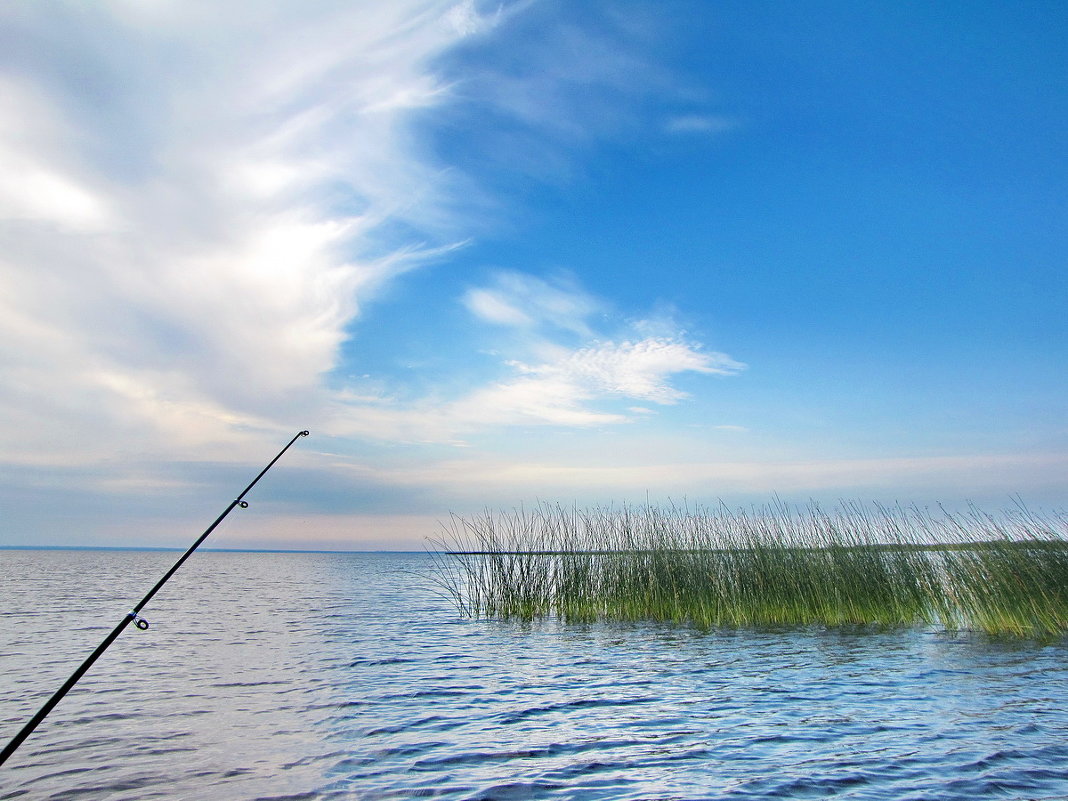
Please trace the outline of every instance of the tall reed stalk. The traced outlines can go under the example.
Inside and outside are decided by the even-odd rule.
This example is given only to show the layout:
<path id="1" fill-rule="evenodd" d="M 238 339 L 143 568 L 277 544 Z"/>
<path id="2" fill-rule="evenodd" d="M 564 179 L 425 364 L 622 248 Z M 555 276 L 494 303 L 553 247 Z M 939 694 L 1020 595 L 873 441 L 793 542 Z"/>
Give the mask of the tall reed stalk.
<path id="1" fill-rule="evenodd" d="M 797 508 L 778 503 L 749 511 L 652 506 L 582 509 L 544 505 L 527 510 L 453 518 L 433 547 L 436 580 L 464 616 L 528 619 L 555 617 L 568 621 L 619 620 L 665 621 L 707 627 L 762 625 L 931 625 L 1003 635 L 1048 638 L 1068 633 L 1068 520 L 1064 515 L 1038 516 L 1022 507 L 993 516 L 973 508 L 962 514 L 899 506 L 843 504 L 829 511 L 815 505 Z"/>

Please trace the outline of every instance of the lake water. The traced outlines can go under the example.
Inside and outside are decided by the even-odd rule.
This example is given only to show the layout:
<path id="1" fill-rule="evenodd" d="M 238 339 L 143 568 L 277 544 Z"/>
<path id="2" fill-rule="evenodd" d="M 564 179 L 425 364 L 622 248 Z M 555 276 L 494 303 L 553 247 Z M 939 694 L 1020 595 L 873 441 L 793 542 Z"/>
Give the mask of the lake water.
<path id="1" fill-rule="evenodd" d="M 1009 642 L 929 631 L 750 630 L 703 632 L 657 625 L 518 623 L 464 620 L 421 579 L 430 564 L 422 554 L 262 554 L 205 552 L 193 556 L 145 611 L 150 630 L 128 629 L 0 771 L 0 799 L 583 799 L 1062 799 L 1068 797 L 1068 645 Z M 0 742 L 8 740 L 178 556 L 174 553 L 102 551 L 0 551 Z"/>

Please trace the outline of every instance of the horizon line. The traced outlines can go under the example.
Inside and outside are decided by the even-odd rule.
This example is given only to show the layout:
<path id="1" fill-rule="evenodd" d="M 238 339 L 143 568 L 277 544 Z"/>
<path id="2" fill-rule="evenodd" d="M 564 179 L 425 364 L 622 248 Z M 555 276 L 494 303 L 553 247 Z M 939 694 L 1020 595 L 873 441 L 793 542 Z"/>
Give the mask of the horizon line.
<path id="1" fill-rule="evenodd" d="M 0 550 L 35 550 L 108 551 L 133 551 L 184 552 L 187 548 L 172 546 L 105 546 L 83 545 L 0 545 Z M 198 548 L 199 552 L 242 553 L 316 553 L 331 554 L 354 553 L 423 553 L 417 550 L 381 549 L 350 550 L 326 549 L 245 548 L 203 548 Z"/>

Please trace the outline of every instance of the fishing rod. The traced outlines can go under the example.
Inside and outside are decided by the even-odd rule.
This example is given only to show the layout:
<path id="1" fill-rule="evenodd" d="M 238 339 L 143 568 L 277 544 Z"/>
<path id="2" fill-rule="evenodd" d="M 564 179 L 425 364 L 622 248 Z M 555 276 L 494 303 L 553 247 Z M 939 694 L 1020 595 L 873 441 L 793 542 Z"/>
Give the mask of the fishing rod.
<path id="1" fill-rule="evenodd" d="M 293 444 L 301 437 L 308 436 L 310 431 L 304 430 L 297 433 L 289 442 L 186 551 L 130 612 L 126 614 L 100 644 L 23 727 L 0 753 L 0 766 L 36 728 L 82 676 L 132 621 L 138 629 L 145 630 L 149 628 L 149 622 L 138 614 L 189 557 L 207 538 L 235 507 L 247 508 L 248 504 L 243 498 Z"/>

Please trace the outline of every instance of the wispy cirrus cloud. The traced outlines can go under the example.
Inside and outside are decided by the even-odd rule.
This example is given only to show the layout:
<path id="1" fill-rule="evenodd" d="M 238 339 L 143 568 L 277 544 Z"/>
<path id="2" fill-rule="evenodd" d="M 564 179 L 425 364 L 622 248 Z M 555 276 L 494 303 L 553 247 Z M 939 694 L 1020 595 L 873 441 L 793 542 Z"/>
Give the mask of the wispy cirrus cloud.
<path id="1" fill-rule="evenodd" d="M 572 276 L 557 276 L 550 280 L 513 271 L 500 271 L 494 275 L 490 286 L 468 289 L 462 302 L 475 317 L 487 322 L 505 326 L 511 326 L 532 331 L 545 328 L 555 328 L 582 336 L 591 336 L 588 318 L 605 309 L 605 304 L 581 289 Z"/>
<path id="2" fill-rule="evenodd" d="M 669 379 L 676 374 L 690 372 L 725 376 L 735 374 L 746 367 L 723 353 L 707 353 L 691 343 L 666 339 L 645 339 L 640 341 L 602 342 L 568 353 L 557 361 L 538 365 L 517 365 L 521 372 L 537 377 L 553 380 L 562 378 L 575 385 L 586 387 L 595 392 L 665 405 L 675 403 L 688 396 L 670 385 Z"/>
<path id="3" fill-rule="evenodd" d="M 643 401 L 660 405 L 674 404 L 688 396 L 671 384 L 678 374 L 689 372 L 730 376 L 746 367 L 722 353 L 704 353 L 699 346 L 682 341 L 646 339 L 641 341 L 599 342 L 574 350 L 558 349 L 556 358 L 533 364 L 511 362 L 516 376 L 475 392 L 452 407 L 459 419 L 514 425 L 548 424 L 585 427 L 623 423 L 649 413 L 649 409 L 618 411 L 605 410 L 602 405 L 619 400 Z"/>
<path id="4" fill-rule="evenodd" d="M 745 365 L 720 352 L 706 352 L 700 345 L 689 341 L 667 314 L 619 322 L 606 301 L 594 297 L 569 276 L 549 280 L 504 270 L 494 275 L 488 288 L 469 290 L 463 301 L 475 316 L 489 323 L 516 328 L 520 336 L 510 341 L 512 355 L 501 354 L 514 375 L 479 391 L 457 404 L 466 418 L 516 423 L 544 423 L 583 426 L 628 422 L 651 411 L 605 410 L 601 404 L 623 399 L 670 406 L 688 396 L 672 385 L 675 377 L 683 373 L 729 376 L 745 369 Z"/>
<path id="5" fill-rule="evenodd" d="M 353 395 L 349 414 L 339 412 L 342 427 L 357 425 L 362 435 L 424 441 L 461 442 L 465 436 L 511 426 L 549 426 L 583 428 L 627 423 L 656 414 L 653 408 L 634 405 L 635 401 L 663 407 L 676 404 L 689 396 L 674 385 L 678 375 L 689 373 L 716 376 L 733 376 L 747 367 L 724 353 L 709 351 L 687 337 L 665 311 L 651 317 L 623 320 L 607 303 L 584 290 L 573 276 L 543 278 L 512 271 L 500 271 L 483 287 L 468 288 L 461 301 L 474 318 L 492 328 L 493 354 L 498 358 L 502 374 L 453 398 L 405 403 L 384 395 L 377 401 Z"/>
<path id="6" fill-rule="evenodd" d="M 724 116 L 712 114 L 681 114 L 668 117 L 664 123 L 664 130 L 669 133 L 676 134 L 720 134 L 737 128 L 740 123 L 736 119 Z"/>
<path id="7" fill-rule="evenodd" d="M 321 377 L 336 365 L 347 327 L 379 286 L 439 253 L 463 233 L 453 208 L 459 176 L 442 169 L 415 134 L 415 114 L 448 101 L 448 86 L 430 65 L 443 51 L 493 26 L 471 3 L 404 0 L 394 3 L 324 3 L 310 12 L 298 4 L 97 3 L 11 4 L 0 10 L 9 47 L 0 72 L 0 281 L 1 411 L 7 421 L 22 421 L 22 439 L 0 456 L 9 460 L 88 459 L 116 435 L 183 449 L 242 440 L 242 431 L 274 428 L 277 420 L 320 408 L 330 399 Z"/>
<path id="8" fill-rule="evenodd" d="M 746 367 L 723 353 L 706 352 L 698 345 L 682 341 L 648 339 L 639 341 L 601 342 L 573 350 L 543 345 L 542 352 L 553 351 L 552 357 L 536 363 L 506 361 L 510 375 L 477 387 L 459 397 L 449 399 L 435 398 L 406 403 L 386 394 L 375 397 L 353 394 L 333 411 L 329 430 L 338 435 L 402 441 L 464 444 L 466 437 L 514 427 L 544 426 L 582 428 L 624 424 L 656 414 L 653 408 L 632 406 L 635 400 L 662 406 L 673 405 L 689 397 L 672 383 L 683 372 L 730 377 Z"/>
<path id="9" fill-rule="evenodd" d="M 652 314 L 623 320 L 607 301 L 598 298 L 583 289 L 572 275 L 548 280 L 511 271 L 496 272 L 488 288 L 470 289 L 463 300 L 470 311 L 484 321 L 517 329 L 521 335 L 512 345 L 518 351 L 528 351 L 537 361 L 517 355 L 507 362 L 526 383 L 561 382 L 575 389 L 569 394 L 577 399 L 598 396 L 615 396 L 667 405 L 687 397 L 670 385 L 671 378 L 680 373 L 690 372 L 726 376 L 742 371 L 746 366 L 723 353 L 705 351 L 690 340 L 673 319 L 671 308 L 656 308 Z"/>

